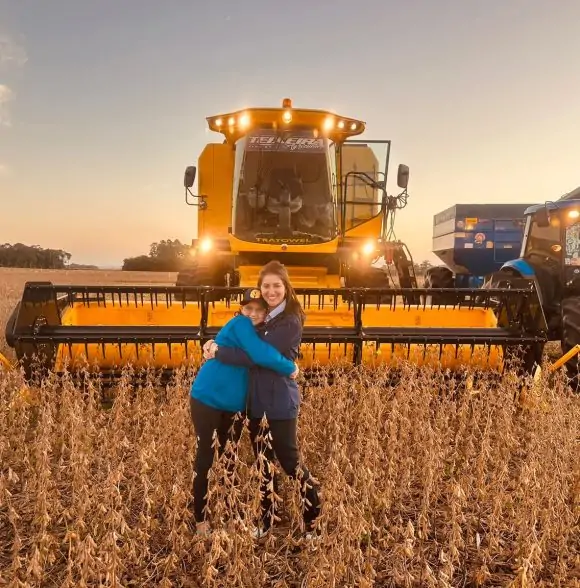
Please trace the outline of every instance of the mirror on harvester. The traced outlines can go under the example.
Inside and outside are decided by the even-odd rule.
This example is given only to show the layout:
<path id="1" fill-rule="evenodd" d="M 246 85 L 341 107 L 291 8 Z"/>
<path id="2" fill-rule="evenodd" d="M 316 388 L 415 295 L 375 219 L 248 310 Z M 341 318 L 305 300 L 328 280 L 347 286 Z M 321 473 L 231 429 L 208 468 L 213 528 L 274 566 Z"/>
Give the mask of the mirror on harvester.
<path id="1" fill-rule="evenodd" d="M 397 179 L 397 184 L 400 188 L 405 189 L 407 188 L 409 179 L 409 167 L 404 164 L 399 164 L 398 168 Z"/>
<path id="2" fill-rule="evenodd" d="M 185 171 L 184 180 L 184 187 L 189 188 L 193 186 L 195 180 L 196 174 L 197 171 L 196 166 L 188 166 Z"/>
<path id="3" fill-rule="evenodd" d="M 550 226 L 550 221 L 548 211 L 546 207 L 544 207 L 536 212 L 535 219 L 537 226 L 541 228 L 545 228 Z"/>

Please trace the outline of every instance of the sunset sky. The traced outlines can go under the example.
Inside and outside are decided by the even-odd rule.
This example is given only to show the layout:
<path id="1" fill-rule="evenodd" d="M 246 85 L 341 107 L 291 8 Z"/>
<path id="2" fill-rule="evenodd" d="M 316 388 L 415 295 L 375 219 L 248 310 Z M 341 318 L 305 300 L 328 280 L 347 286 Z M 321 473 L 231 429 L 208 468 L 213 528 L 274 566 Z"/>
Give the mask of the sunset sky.
<path id="1" fill-rule="evenodd" d="M 288 96 L 297 107 L 329 109 L 367 122 L 366 138 L 393 140 L 392 171 L 400 161 L 410 166 L 409 205 L 398 214 L 396 234 L 409 245 L 416 262 L 430 258 L 433 215 L 453 204 L 465 202 L 544 202 L 580 186 L 580 0 L 318 0 L 216 0 L 209 2 L 174 0 L 0 0 L 0 242 L 18 242 L 65 249 L 73 254 L 73 262 L 120 266 L 123 258 L 148 252 L 150 242 L 172 237 L 188 242 L 195 234 L 193 210 L 184 203 L 182 183 L 184 167 L 195 162 L 205 143 L 218 137 L 206 130 L 205 116 L 249 106 L 278 106 Z M 393 172 L 389 191 L 396 191 Z"/>

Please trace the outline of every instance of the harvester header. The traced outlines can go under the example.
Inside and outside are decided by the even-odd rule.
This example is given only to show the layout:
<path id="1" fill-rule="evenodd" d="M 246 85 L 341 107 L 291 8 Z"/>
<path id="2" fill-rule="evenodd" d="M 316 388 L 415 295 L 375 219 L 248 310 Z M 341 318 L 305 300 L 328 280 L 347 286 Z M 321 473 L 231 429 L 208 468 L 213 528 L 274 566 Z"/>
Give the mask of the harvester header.
<path id="1" fill-rule="evenodd" d="M 307 315 L 302 339 L 300 364 L 306 370 L 334 362 L 341 363 L 396 366 L 405 360 L 420 365 L 437 365 L 450 370 L 471 366 L 502 372 L 509 356 L 524 353 L 545 340 L 546 325 L 536 292 L 532 286 L 524 289 L 493 289 L 476 291 L 467 296 L 465 290 L 455 290 L 453 301 L 443 308 L 430 300 L 430 289 L 391 289 L 389 302 L 382 304 L 373 289 L 315 288 L 296 288 L 296 294 Z M 9 324 L 7 338 L 30 378 L 38 368 L 61 373 L 65 370 L 95 372 L 106 381 L 118 378 L 123 367 L 152 368 L 167 376 L 182 367 L 199 365 L 202 360 L 202 347 L 238 310 L 243 288 L 182 288 L 166 286 L 70 286 L 39 282 L 26 284 L 21 302 Z M 184 302 L 184 293 L 195 293 L 196 302 Z"/>
<path id="2" fill-rule="evenodd" d="M 290 99 L 285 98 L 281 108 L 248 108 L 228 113 L 224 113 L 206 118 L 210 130 L 223 134 L 227 142 L 234 142 L 242 136 L 254 129 L 262 129 L 280 131 L 300 128 L 306 130 L 311 130 L 314 138 L 325 137 L 335 142 L 341 143 L 348 138 L 364 133 L 365 125 L 364 121 L 338 115 L 327 110 L 298 109 L 294 108 Z"/>

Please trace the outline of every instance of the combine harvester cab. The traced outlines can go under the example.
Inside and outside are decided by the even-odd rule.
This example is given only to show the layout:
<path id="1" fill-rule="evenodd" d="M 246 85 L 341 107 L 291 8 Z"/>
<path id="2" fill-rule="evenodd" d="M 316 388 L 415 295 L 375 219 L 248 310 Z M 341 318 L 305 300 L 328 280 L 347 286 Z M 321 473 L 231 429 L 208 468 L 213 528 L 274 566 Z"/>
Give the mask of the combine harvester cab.
<path id="1" fill-rule="evenodd" d="M 406 245 L 394 237 L 394 214 L 408 203 L 409 167 L 399 164 L 395 181 L 400 193 L 391 196 L 388 191 L 391 140 L 357 140 L 367 127 L 363 121 L 328 111 L 296 108 L 285 98 L 281 108 L 250 108 L 206 118 L 210 130 L 220 134 L 220 140 L 205 146 L 197 165 L 186 168 L 184 183 L 186 202 L 197 211 L 197 236 L 192 242 L 190 260 L 178 275 L 175 286 L 63 286 L 44 283 L 27 283 L 21 302 L 8 325 L 7 339 L 30 378 L 36 365 L 59 372 L 68 369 L 86 368 L 114 380 L 125 366 L 153 367 L 168 375 L 179 367 L 201 365 L 201 348 L 238 309 L 237 301 L 245 288 L 256 286 L 260 268 L 274 258 L 284 264 L 306 313 L 300 363 L 305 371 L 332 363 L 399 366 L 405 361 L 453 370 L 471 366 L 502 371 L 509 354 L 528 359 L 538 343 L 545 339 L 545 322 L 533 283 L 521 289 L 418 289 L 412 257 Z M 436 297 L 443 293 L 446 299 L 443 305 Z M 196 179 L 198 195 L 192 193 Z"/>

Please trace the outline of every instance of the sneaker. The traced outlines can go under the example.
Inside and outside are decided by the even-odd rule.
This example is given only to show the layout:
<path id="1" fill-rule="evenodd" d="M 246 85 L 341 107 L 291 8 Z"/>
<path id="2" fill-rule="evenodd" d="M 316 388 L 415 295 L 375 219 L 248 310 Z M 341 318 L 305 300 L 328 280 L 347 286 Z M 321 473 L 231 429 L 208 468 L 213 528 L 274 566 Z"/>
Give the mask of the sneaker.
<path id="1" fill-rule="evenodd" d="M 260 526 L 261 527 L 256 527 L 252 529 L 251 534 L 253 539 L 255 540 L 262 541 L 266 539 L 269 535 L 270 534 L 270 530 L 269 528 L 265 528 Z"/>
<path id="2" fill-rule="evenodd" d="M 205 522 L 196 523 L 196 535 L 199 536 L 206 538 L 211 536 L 212 532 L 208 522 L 203 521 Z"/>
<path id="3" fill-rule="evenodd" d="M 304 541 L 309 547 L 313 549 L 317 549 L 318 545 L 322 538 L 319 532 L 315 530 L 311 530 L 306 532 L 303 536 Z"/>

